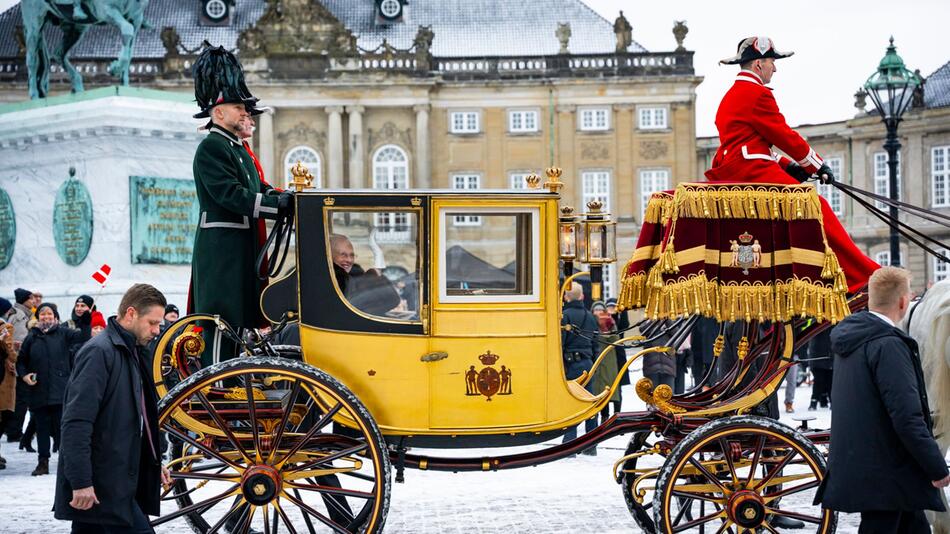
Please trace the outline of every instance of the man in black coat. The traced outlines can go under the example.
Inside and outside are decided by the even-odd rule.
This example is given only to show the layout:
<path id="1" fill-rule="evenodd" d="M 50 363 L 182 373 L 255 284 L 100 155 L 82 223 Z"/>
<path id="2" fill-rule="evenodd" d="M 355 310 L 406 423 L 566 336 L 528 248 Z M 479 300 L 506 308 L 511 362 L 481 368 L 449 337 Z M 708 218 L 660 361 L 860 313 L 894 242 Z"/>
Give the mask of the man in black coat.
<path id="1" fill-rule="evenodd" d="M 828 472 L 814 500 L 831 510 L 861 513 L 860 533 L 930 533 L 930 528 L 923 510 L 944 511 L 939 489 L 950 484 L 950 475 L 944 458 L 932 434 L 932 424 L 917 343 L 896 327 L 905 313 L 911 299 L 909 272 L 895 267 L 883 267 L 874 272 L 869 281 L 869 311 L 853 314 L 837 325 L 831 335 L 832 350 L 835 355 L 832 395 L 833 414 Z"/>
<path id="2" fill-rule="evenodd" d="M 147 516 L 160 514 L 160 484 L 171 483 L 167 470 L 162 467 L 157 411 L 157 395 L 149 380 L 150 370 L 142 349 L 159 331 L 166 303 L 164 296 L 154 287 L 144 284 L 135 284 L 127 291 L 120 304 L 118 317 L 111 317 L 104 332 L 87 343 L 77 354 L 74 371 L 67 385 L 62 421 L 62 443 L 59 459 L 54 510 L 56 519 L 73 521 L 73 534 L 126 532 L 135 534 L 152 532 Z"/>

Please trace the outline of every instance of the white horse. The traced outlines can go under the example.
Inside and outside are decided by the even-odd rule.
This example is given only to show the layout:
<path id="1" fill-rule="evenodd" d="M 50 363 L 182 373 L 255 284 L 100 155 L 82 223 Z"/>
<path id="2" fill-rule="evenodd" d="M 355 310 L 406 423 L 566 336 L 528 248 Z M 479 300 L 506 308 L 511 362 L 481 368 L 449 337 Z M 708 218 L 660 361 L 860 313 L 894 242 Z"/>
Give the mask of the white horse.
<path id="1" fill-rule="evenodd" d="M 905 317 L 902 326 L 905 331 L 918 342 L 929 400 L 934 414 L 934 432 L 941 450 L 945 452 L 950 448 L 950 280 L 944 280 L 933 285 L 919 302 Z M 950 534 L 950 512 L 938 513 L 927 512 L 935 534 Z M 946 492 L 940 491 L 945 505 L 947 505 Z"/>

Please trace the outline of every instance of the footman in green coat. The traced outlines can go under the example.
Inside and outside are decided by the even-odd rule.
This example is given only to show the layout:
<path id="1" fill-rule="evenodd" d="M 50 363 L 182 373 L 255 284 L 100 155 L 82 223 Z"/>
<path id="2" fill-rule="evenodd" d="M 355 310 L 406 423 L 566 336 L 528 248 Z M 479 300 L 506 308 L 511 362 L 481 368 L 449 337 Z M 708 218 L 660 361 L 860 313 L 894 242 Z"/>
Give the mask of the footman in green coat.
<path id="1" fill-rule="evenodd" d="M 200 144 L 194 157 L 193 170 L 200 211 L 193 252 L 191 284 L 190 313 L 218 314 L 235 329 L 266 326 L 260 309 L 259 296 L 265 282 L 258 277 L 256 261 L 264 242 L 263 219 L 274 219 L 291 205 L 290 193 L 280 192 L 265 182 L 243 140 L 250 135 L 245 129 L 251 127 L 247 117 L 261 112 L 243 81 L 243 72 L 236 58 L 221 47 L 206 49 L 196 61 L 194 71 L 196 100 L 202 109 L 194 118 L 209 118 L 207 137 Z M 223 338 L 217 345 L 221 360 L 234 356 L 234 345 Z M 202 358 L 204 366 L 211 363 L 212 336 L 208 335 L 206 351 Z"/>

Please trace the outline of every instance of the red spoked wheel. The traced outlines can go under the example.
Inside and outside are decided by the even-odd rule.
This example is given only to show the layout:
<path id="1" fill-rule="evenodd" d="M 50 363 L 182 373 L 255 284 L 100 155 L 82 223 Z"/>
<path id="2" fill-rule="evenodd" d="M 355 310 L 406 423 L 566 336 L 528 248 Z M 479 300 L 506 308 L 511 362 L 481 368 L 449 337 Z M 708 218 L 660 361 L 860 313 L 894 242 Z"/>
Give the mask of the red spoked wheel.
<path id="1" fill-rule="evenodd" d="M 732 416 L 712 421 L 693 431 L 674 448 L 660 472 L 654 499 L 654 521 L 658 532 L 670 533 L 687 532 L 745 533 L 780 532 L 773 523 L 778 516 L 805 523 L 801 532 L 830 533 L 835 531 L 837 518 L 834 512 L 813 504 L 815 493 L 824 477 L 826 465 L 824 456 L 806 437 L 789 427 L 774 420 L 755 416 Z"/>
<path id="2" fill-rule="evenodd" d="M 160 401 L 160 425 L 172 444 L 169 466 L 174 483 L 163 491 L 163 514 L 152 522 L 153 526 L 184 518 L 196 533 L 206 534 L 216 532 L 313 532 L 366 533 L 382 531 L 390 499 L 390 465 L 384 440 L 367 409 L 346 387 L 325 373 L 299 361 L 299 352 L 290 352 L 288 347 L 277 347 L 283 357 L 259 356 L 237 358 L 196 371 L 179 383 Z"/>

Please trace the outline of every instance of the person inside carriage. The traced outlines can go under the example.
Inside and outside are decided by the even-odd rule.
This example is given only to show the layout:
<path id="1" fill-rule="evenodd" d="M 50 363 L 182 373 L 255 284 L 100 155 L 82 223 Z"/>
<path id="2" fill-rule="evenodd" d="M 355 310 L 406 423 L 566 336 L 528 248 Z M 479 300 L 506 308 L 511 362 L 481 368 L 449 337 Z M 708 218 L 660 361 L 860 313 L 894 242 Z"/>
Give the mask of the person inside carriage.
<path id="1" fill-rule="evenodd" d="M 748 37 L 739 42 L 735 56 L 721 60 L 720 64 L 739 65 L 740 70 L 733 85 L 724 96 L 718 109 L 715 120 L 720 139 L 720 145 L 705 176 L 709 182 L 801 184 L 816 174 L 823 183 L 832 183 L 836 179 L 828 165 L 805 140 L 786 123 L 768 84 L 777 71 L 776 60 L 792 56 L 793 52 L 784 53 L 777 51 L 772 40 L 767 37 Z M 866 285 L 871 274 L 880 266 L 859 250 L 824 198 L 820 198 L 823 223 L 828 242 L 845 274 L 849 292 L 856 292 Z M 773 152 L 773 147 L 782 151 L 785 155 Z"/>

